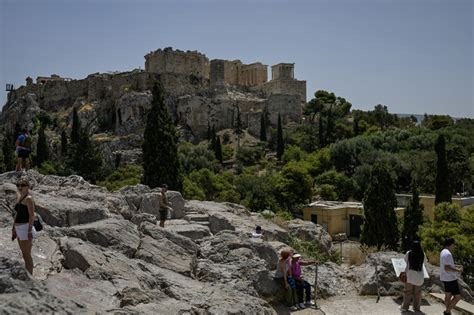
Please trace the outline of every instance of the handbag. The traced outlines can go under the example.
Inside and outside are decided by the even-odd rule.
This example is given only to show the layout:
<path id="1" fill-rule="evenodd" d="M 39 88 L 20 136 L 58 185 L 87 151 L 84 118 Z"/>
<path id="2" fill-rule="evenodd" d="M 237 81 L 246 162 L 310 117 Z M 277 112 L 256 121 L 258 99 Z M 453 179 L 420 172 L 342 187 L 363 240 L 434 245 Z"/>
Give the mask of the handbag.
<path id="1" fill-rule="evenodd" d="M 36 215 L 34 221 L 33 225 L 36 231 L 38 232 L 42 230 L 43 228 L 43 226 L 40 220 Z"/>
<path id="2" fill-rule="evenodd" d="M 407 283 L 407 276 L 405 271 L 401 272 L 399 276 L 399 280 L 403 283 Z"/>

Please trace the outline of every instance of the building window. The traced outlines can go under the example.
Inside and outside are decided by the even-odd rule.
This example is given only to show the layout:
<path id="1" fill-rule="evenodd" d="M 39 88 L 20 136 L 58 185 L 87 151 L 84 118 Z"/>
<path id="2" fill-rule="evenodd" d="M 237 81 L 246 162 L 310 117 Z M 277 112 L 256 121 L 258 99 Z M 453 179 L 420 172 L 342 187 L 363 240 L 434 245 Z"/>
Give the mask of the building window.
<path id="1" fill-rule="evenodd" d="M 317 221 L 317 215 L 315 214 L 311 214 L 311 222 L 315 223 L 315 224 L 319 223 Z"/>

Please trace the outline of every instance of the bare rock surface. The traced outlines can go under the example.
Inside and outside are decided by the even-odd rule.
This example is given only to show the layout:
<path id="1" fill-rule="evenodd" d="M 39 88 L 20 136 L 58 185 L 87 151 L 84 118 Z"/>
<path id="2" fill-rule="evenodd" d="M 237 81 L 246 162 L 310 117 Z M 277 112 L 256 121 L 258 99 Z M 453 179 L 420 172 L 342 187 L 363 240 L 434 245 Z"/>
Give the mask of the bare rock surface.
<path id="1" fill-rule="evenodd" d="M 0 298 L 0 314 L 42 313 L 47 314 L 80 314 L 103 313 L 128 314 L 289 314 L 282 304 L 284 292 L 281 284 L 273 278 L 280 249 L 287 246 L 288 231 L 239 205 L 201 201 L 185 201 L 178 192 L 167 192 L 173 207 L 172 220 L 168 220 L 164 229 L 157 225 L 156 209 L 159 205 L 158 190 L 142 185 L 128 186 L 114 193 L 88 183 L 78 176 L 63 177 L 42 175 L 33 170 L 26 174 L 32 185 L 32 195 L 36 202 L 36 210 L 43 217 L 44 229 L 34 241 L 32 252 L 35 267 L 33 278 L 25 270 L 17 242 L 11 242 L 12 215 L 10 211 L 16 201 L 16 188 L 14 184 L 20 176 L 14 172 L 0 174 Z M 329 262 L 318 266 L 318 296 L 329 299 L 343 296 L 349 298 L 361 295 L 376 295 L 378 273 L 381 295 L 400 295 L 401 285 L 395 277 L 390 258 L 404 256 L 394 252 L 370 254 L 361 266 L 343 267 Z M 331 239 L 319 226 L 309 222 L 294 220 L 289 223 L 289 234 L 318 244 L 323 251 L 331 251 Z M 267 241 L 255 242 L 250 237 L 256 225 L 261 225 Z M 302 276 L 314 286 L 315 266 L 305 266 Z M 426 287 L 437 291 L 439 281 L 435 267 L 428 267 L 433 269 L 432 278 Z M 302 312 L 318 314 L 315 309 Z"/>

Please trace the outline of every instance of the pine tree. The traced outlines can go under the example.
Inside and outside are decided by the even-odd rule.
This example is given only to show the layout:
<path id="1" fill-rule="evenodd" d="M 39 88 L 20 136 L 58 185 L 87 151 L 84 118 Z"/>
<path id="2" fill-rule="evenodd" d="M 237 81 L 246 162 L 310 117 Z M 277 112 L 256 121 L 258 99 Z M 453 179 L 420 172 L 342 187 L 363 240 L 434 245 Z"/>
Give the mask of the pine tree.
<path id="1" fill-rule="evenodd" d="M 78 114 L 76 106 L 73 110 L 73 119 L 71 132 L 70 136 L 71 144 L 75 144 L 79 143 L 81 135 L 81 123 Z"/>
<path id="2" fill-rule="evenodd" d="M 265 111 L 262 111 L 260 122 L 260 141 L 266 142 L 267 141 L 266 124 Z"/>
<path id="3" fill-rule="evenodd" d="M 222 151 L 220 138 L 221 137 L 217 136 L 215 142 L 215 146 L 214 150 L 215 154 L 217 160 L 221 163 L 223 162 Z"/>
<path id="4" fill-rule="evenodd" d="M 68 144 L 67 135 L 65 130 L 63 130 L 61 134 L 61 156 L 63 156 L 63 157 L 67 155 L 67 148 Z"/>
<path id="5" fill-rule="evenodd" d="M 208 122 L 208 126 L 207 130 L 206 137 L 207 140 L 211 140 L 212 138 L 212 131 L 209 121 Z"/>
<path id="6" fill-rule="evenodd" d="M 15 170 L 14 152 L 13 147 L 14 149 L 14 143 L 12 134 L 8 133 L 5 133 L 3 138 L 2 149 L 3 160 L 3 164 L 5 171 Z"/>
<path id="7" fill-rule="evenodd" d="M 446 152 L 445 145 L 445 139 L 443 135 L 439 135 L 437 140 L 435 144 L 435 149 L 437 156 L 437 172 L 436 176 L 435 199 L 435 204 L 445 202 L 452 203 L 451 194 L 451 190 L 449 178 L 449 172 L 447 162 Z"/>
<path id="8" fill-rule="evenodd" d="M 277 136 L 276 151 L 277 159 L 280 160 L 284 153 L 284 147 L 283 132 L 282 127 L 281 116 L 279 112 L 278 119 Z"/>
<path id="9" fill-rule="evenodd" d="M 37 166 L 41 166 L 41 164 L 45 161 L 49 159 L 49 152 L 48 141 L 45 134 L 45 128 L 43 124 L 41 124 L 38 134 L 38 138 L 36 151 L 36 157 L 35 161 Z"/>
<path id="10" fill-rule="evenodd" d="M 153 188 L 166 183 L 170 189 L 181 190 L 182 186 L 182 182 L 177 151 L 177 143 L 178 139 L 176 129 L 171 119 L 164 102 L 164 95 L 161 84 L 154 84 L 152 95 L 153 96 L 151 108 L 147 116 L 146 126 L 144 132 L 144 140 L 142 145 L 143 157 L 143 168 L 144 170 L 143 183 Z"/>
<path id="11" fill-rule="evenodd" d="M 412 184 L 412 197 L 410 202 L 404 214 L 404 221 L 402 233 L 402 249 L 405 251 L 409 250 L 413 241 L 419 238 L 418 231 L 423 222 L 423 205 L 420 204 L 419 199 L 419 194 L 417 184 L 413 179 Z"/>
<path id="12" fill-rule="evenodd" d="M 394 208 L 397 204 L 396 198 L 394 190 L 394 185 L 390 173 L 384 165 L 377 163 L 372 169 L 368 186 L 363 200 L 364 210 L 364 224 L 362 229 L 361 238 L 361 243 L 371 246 L 375 246 L 379 249 L 384 245 L 392 249 L 396 249 L 398 241 L 399 235 L 397 224 L 397 220 Z"/>

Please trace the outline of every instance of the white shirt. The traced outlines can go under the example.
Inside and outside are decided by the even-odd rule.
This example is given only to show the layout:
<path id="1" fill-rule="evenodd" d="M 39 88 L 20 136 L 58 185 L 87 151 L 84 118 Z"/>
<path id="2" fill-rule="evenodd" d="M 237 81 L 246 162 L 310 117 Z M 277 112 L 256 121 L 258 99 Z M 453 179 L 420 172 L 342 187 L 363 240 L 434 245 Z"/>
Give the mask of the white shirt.
<path id="1" fill-rule="evenodd" d="M 251 241 L 254 242 L 263 242 L 263 234 L 253 233 L 252 232 Z"/>
<path id="2" fill-rule="evenodd" d="M 446 282 L 453 281 L 457 279 L 457 275 L 456 272 L 446 271 L 444 266 L 448 265 L 452 267 L 453 268 L 455 268 L 454 260 L 452 255 L 450 251 L 446 248 L 441 251 L 440 256 L 440 280 L 444 282 Z"/>
<path id="3" fill-rule="evenodd" d="M 420 286 L 424 283 L 424 279 L 423 264 L 421 271 L 417 271 L 415 270 L 409 269 L 409 265 L 408 258 L 409 251 L 408 251 L 405 256 L 405 260 L 407 264 L 406 272 L 407 278 L 407 283 L 409 283 L 416 286 Z M 424 256 L 424 263 L 426 260 L 426 256 Z"/>

